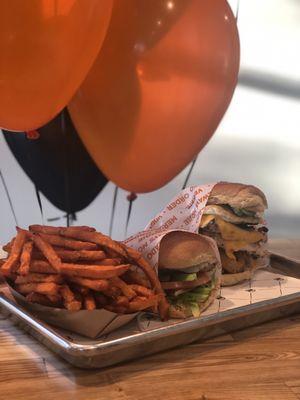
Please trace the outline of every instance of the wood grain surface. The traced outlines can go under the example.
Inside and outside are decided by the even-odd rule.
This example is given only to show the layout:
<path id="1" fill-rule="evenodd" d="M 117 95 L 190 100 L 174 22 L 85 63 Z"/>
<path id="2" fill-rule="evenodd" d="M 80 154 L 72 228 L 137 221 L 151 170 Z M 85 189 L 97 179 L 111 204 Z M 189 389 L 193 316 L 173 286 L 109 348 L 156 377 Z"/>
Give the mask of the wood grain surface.
<path id="1" fill-rule="evenodd" d="M 79 399 L 94 400 L 98 399 L 117 400 L 139 399 L 144 400 L 175 400 L 179 399 L 192 400 L 288 400 L 300 399 L 300 316 L 294 316 L 203 342 L 194 344 L 115 367 L 99 370 L 82 370 L 72 367 L 60 359 L 19 328 L 4 315 L 0 313 L 0 400 L 7 400 L 75 400 Z M 288 256 L 300 259 L 300 240 L 277 240 L 271 244 L 271 248 Z"/>

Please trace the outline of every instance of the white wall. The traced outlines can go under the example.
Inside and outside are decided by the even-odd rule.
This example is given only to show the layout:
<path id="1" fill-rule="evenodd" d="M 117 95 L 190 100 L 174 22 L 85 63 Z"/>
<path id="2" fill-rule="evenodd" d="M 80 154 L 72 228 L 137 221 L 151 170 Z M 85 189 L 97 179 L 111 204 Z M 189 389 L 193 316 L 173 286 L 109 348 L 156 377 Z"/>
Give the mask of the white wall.
<path id="1" fill-rule="evenodd" d="M 272 236 L 300 237 L 300 102 L 296 92 L 300 93 L 300 59 L 299 55 L 300 31 L 300 3 L 295 0 L 241 0 L 238 21 L 242 45 L 241 83 L 237 88 L 232 102 L 215 135 L 199 156 L 189 183 L 196 184 L 221 180 L 237 181 L 256 184 L 264 190 L 269 200 L 269 210 L 267 215 Z M 9 189 L 16 212 L 19 225 L 25 227 L 30 224 L 42 222 L 40 213 L 33 186 L 10 153 L 2 136 L 0 136 L 0 167 Z M 162 189 L 149 194 L 140 195 L 134 203 L 128 234 L 132 233 L 143 228 L 149 219 L 155 215 L 180 189 L 187 173 L 187 169 Z M 105 233 L 108 233 L 114 186 L 110 182 L 103 191 L 88 208 L 78 214 L 77 224 L 93 225 Z M 287 83 L 294 89 L 294 97 L 281 96 L 270 92 L 257 90 L 243 85 L 242 74 L 255 74 L 255 70 L 267 78 L 276 86 Z M 14 233 L 14 220 L 3 188 L 0 181 L 0 243 L 6 242 Z M 119 189 L 113 235 L 117 239 L 123 239 L 128 205 L 125 192 Z M 43 198 L 45 219 L 64 215 Z M 237 2 L 232 0 L 231 4 L 235 11 Z"/>

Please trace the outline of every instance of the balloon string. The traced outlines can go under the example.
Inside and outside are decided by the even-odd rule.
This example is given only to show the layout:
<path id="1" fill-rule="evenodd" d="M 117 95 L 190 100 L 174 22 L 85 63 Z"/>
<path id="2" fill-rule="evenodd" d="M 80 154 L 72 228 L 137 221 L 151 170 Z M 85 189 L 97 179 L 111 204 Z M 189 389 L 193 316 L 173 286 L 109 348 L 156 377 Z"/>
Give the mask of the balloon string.
<path id="1" fill-rule="evenodd" d="M 67 145 L 67 136 L 65 120 L 65 111 L 64 109 L 61 113 L 61 127 L 64 138 L 63 143 L 65 153 L 64 164 L 64 175 L 65 195 L 65 207 L 67 212 L 66 219 L 66 223 L 69 228 L 70 223 L 70 219 L 69 214 L 71 213 L 70 206 L 70 200 L 69 191 L 70 187 L 69 182 L 68 158 Z"/>
<path id="2" fill-rule="evenodd" d="M 238 0 L 237 3 L 236 14 L 235 19 L 236 17 L 236 22 L 238 22 L 239 12 L 240 4 L 240 0 Z"/>
<path id="3" fill-rule="evenodd" d="M 77 217 L 75 213 L 68 213 L 64 216 L 66 219 L 67 227 L 71 226 L 72 224 L 73 226 L 73 222 L 77 220 Z"/>
<path id="4" fill-rule="evenodd" d="M 136 200 L 137 196 L 136 194 L 132 192 L 127 197 L 128 202 L 129 200 L 129 205 L 128 210 L 126 222 L 125 233 L 125 239 L 127 236 L 128 227 L 132 211 L 132 205 L 135 200 Z"/>
<path id="5" fill-rule="evenodd" d="M 0 176 L 4 189 L 6 193 L 7 198 L 12 212 L 15 222 L 16 226 L 18 226 L 19 225 L 17 220 L 15 212 L 11 198 L 5 180 L 1 171 L 0 169 Z"/>
<path id="6" fill-rule="evenodd" d="M 40 210 L 41 214 L 42 222 L 44 225 L 44 219 L 43 210 L 41 198 L 40 193 L 36 185 L 35 186 L 35 191 L 36 195 Z"/>
<path id="7" fill-rule="evenodd" d="M 113 200 L 111 216 L 110 221 L 109 232 L 109 236 L 113 235 L 112 234 L 114 220 L 116 205 L 117 198 L 118 192 L 118 188 L 119 187 L 115 186 Z"/>
<path id="8" fill-rule="evenodd" d="M 41 215 L 42 220 L 42 224 L 44 224 L 44 217 L 42 203 L 40 193 L 37 186 L 34 184 L 35 191 L 39 207 Z M 25 132 L 26 138 L 28 140 L 32 140 L 32 139 L 36 140 L 40 138 L 40 133 L 36 130 L 30 132 L 34 132 L 36 136 L 34 137 L 30 137 L 29 132 Z M 32 161 L 31 152 L 29 151 L 25 154 L 27 154 L 27 158 L 29 162 L 29 164 L 33 165 Z"/>
<path id="9" fill-rule="evenodd" d="M 48 220 L 46 221 L 51 222 L 58 221 L 62 218 L 60 217 L 51 217 L 46 219 Z"/>
<path id="10" fill-rule="evenodd" d="M 182 190 L 186 188 L 190 177 L 195 165 L 195 164 L 197 160 L 197 156 L 192 162 L 189 170 L 187 174 L 186 178 L 182 187 Z"/>

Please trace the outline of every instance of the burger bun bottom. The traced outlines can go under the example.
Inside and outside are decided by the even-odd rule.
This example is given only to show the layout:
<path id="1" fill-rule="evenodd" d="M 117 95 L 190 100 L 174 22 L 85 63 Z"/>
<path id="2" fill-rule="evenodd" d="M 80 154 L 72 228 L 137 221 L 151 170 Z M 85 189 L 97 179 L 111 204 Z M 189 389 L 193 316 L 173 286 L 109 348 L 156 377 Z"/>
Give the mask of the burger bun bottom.
<path id="1" fill-rule="evenodd" d="M 260 258 L 259 262 L 255 267 L 255 268 L 245 270 L 245 271 L 237 273 L 234 273 L 222 274 L 221 279 L 221 286 L 232 286 L 244 281 L 252 278 L 256 270 L 266 268 L 270 265 L 270 259 L 269 254 L 265 256 Z"/>

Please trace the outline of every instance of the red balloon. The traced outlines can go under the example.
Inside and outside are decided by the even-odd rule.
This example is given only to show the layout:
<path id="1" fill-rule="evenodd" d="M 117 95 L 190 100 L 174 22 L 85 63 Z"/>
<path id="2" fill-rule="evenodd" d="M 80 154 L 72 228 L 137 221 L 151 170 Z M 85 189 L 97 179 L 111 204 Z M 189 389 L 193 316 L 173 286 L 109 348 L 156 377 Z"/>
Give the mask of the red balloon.
<path id="1" fill-rule="evenodd" d="M 0 32 L 0 49 L 1 53 L 0 74 L 0 126 L 6 129 L 16 131 L 29 131 L 44 125 L 63 109 L 74 94 L 85 77 L 100 49 L 107 29 L 111 14 L 113 0 L 5 0 L 0 2 L 0 13 L 1 17 Z"/>
<path id="2" fill-rule="evenodd" d="M 239 41 L 236 22 L 229 6 L 225 0 L 125 0 L 115 2 L 111 21 L 105 41 L 94 65 L 69 106 L 72 119 L 89 152 L 105 175 L 123 189 L 136 192 L 148 192 L 163 186 L 185 167 L 205 145 L 216 129 L 229 104 L 236 85 L 239 67 Z"/>

